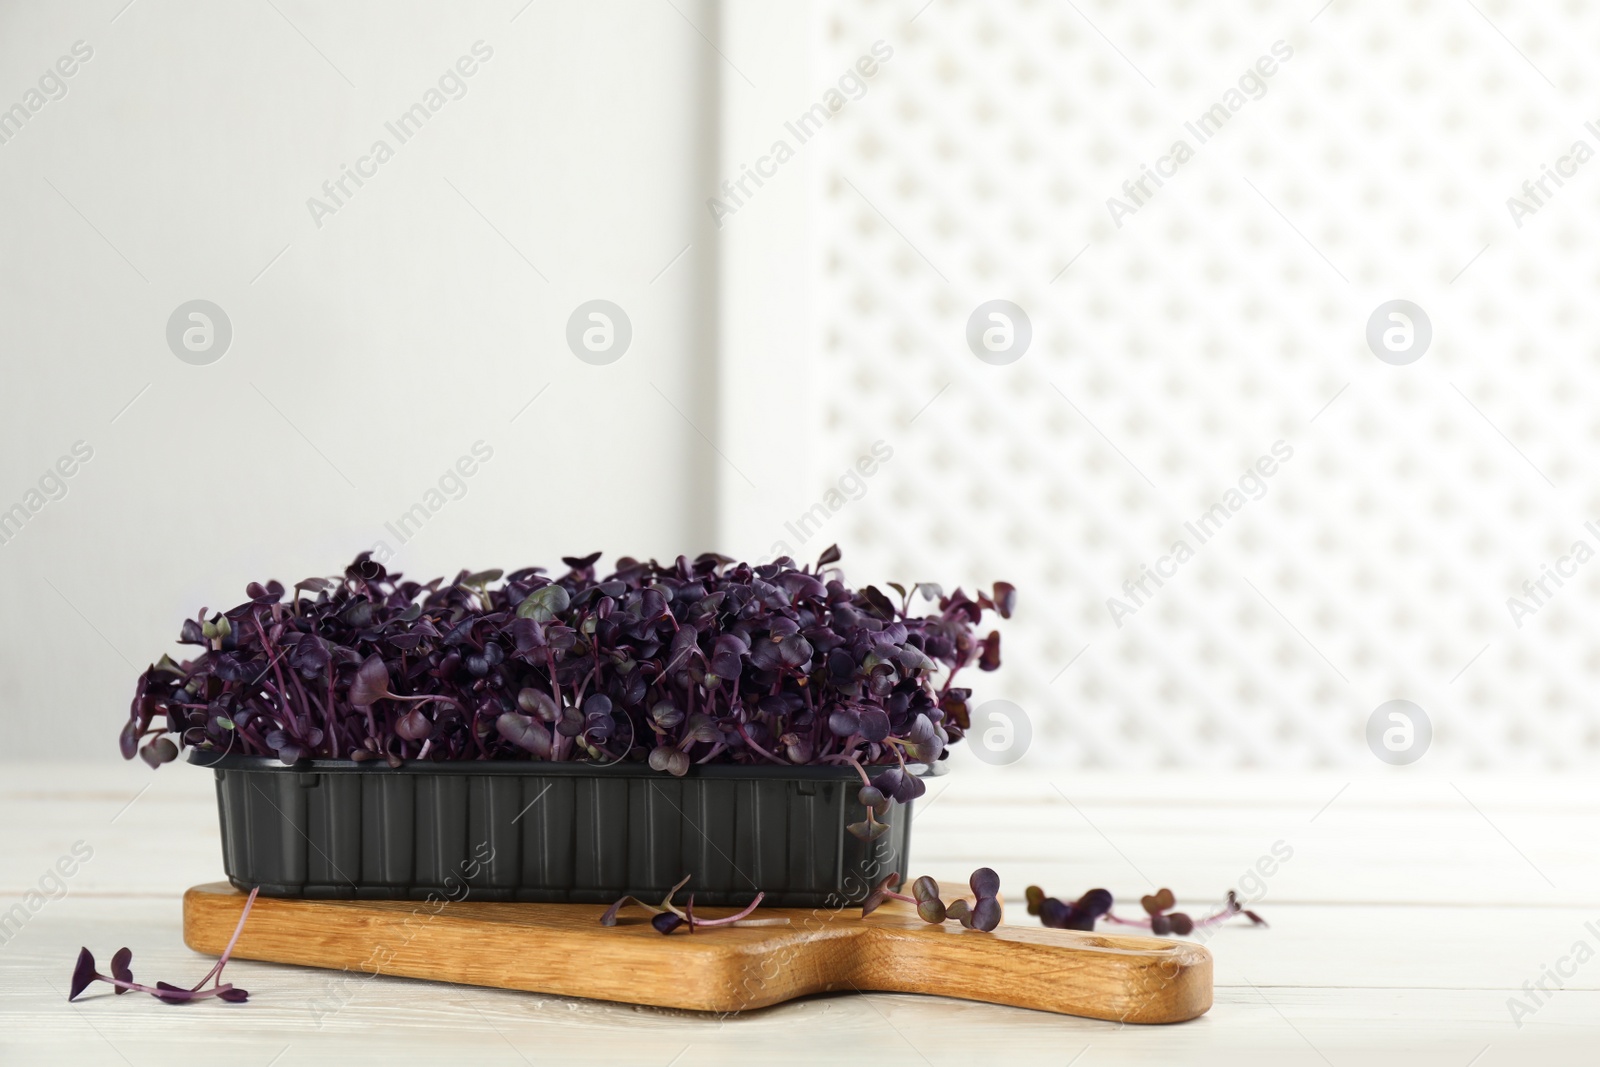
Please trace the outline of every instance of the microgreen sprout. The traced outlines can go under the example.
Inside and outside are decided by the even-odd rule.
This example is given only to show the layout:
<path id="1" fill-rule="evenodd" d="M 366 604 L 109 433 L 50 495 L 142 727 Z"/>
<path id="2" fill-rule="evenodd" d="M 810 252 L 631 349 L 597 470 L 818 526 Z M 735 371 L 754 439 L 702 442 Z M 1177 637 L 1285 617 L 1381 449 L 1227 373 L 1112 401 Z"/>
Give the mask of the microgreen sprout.
<path id="1" fill-rule="evenodd" d="M 956 919 L 963 927 L 991 932 L 1000 924 L 1002 910 L 998 898 L 1000 885 L 998 873 L 986 867 L 975 870 L 968 881 L 973 894 L 972 901 L 964 897 L 947 903 L 941 899 L 938 881 L 928 876 L 918 877 L 913 883 L 911 896 L 894 891 L 900 880 L 899 874 L 891 873 L 878 882 L 864 899 L 861 912 L 863 919 L 891 899 L 913 904 L 919 917 L 929 924 L 939 925 L 949 919 Z"/>
<path id="2" fill-rule="evenodd" d="M 682 909 L 672 903 L 672 899 L 691 879 L 686 876 L 669 890 L 659 905 L 651 905 L 633 896 L 624 896 L 612 904 L 600 917 L 599 922 L 604 926 L 616 926 L 621 910 L 630 906 L 650 913 L 652 926 L 662 934 L 670 934 L 682 927 L 692 934 L 699 929 L 727 926 L 752 927 L 787 925 L 790 920 L 786 917 L 751 918 L 765 896 L 765 892 L 758 892 L 751 903 L 733 915 L 711 919 L 695 916 L 692 893 Z"/>
<path id="3" fill-rule="evenodd" d="M 1028 913 L 1040 918 L 1043 925 L 1054 928 L 1091 931 L 1098 919 L 1104 918 L 1108 923 L 1146 929 L 1159 936 L 1187 936 L 1196 930 L 1220 924 L 1237 915 L 1243 914 L 1254 925 L 1269 925 L 1259 914 L 1242 906 L 1234 890 L 1228 890 L 1224 904 L 1197 921 L 1186 913 L 1173 911 L 1177 899 L 1170 889 L 1163 888 L 1140 899 L 1146 915 L 1144 919 L 1128 919 L 1114 914 L 1112 893 L 1104 889 L 1091 889 L 1075 902 L 1067 903 L 1047 895 L 1037 886 L 1029 886 L 1026 892 Z"/>
<path id="4" fill-rule="evenodd" d="M 168 1004 L 184 1003 L 214 997 L 230 1003 L 245 1002 L 249 996 L 246 990 L 221 981 L 222 971 L 231 956 L 258 893 L 258 889 L 251 889 L 233 934 L 219 959 L 201 980 L 188 989 L 159 981 L 153 987 L 135 982 L 130 968 L 132 953 L 127 946 L 118 950 L 110 960 L 111 975 L 102 975 L 97 971 L 95 958 L 86 946 L 81 949 L 73 972 L 68 1000 L 73 1002 L 93 982 L 102 981 L 112 985 L 117 996 L 132 990 L 147 993 Z M 212 987 L 202 988 L 209 979 Z"/>

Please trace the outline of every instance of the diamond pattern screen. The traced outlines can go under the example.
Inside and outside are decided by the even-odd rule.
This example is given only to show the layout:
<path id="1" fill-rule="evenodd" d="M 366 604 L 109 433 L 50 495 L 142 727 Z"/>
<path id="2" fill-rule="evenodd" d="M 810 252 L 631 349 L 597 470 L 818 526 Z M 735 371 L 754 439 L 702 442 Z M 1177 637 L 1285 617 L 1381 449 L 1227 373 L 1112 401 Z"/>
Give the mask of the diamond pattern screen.
<path id="1" fill-rule="evenodd" d="M 1600 752 L 1595 625 L 1600 604 L 1600 505 L 1589 463 L 1598 443 L 1600 127 L 1596 69 L 1581 45 L 1600 39 L 1600 8 L 1434 0 L 1396 4 L 951 2 L 915 6 L 850 1 L 820 5 L 813 77 L 824 88 L 882 40 L 893 54 L 811 145 L 814 479 L 822 485 L 880 439 L 893 456 L 832 521 L 852 574 L 1015 582 L 1022 601 L 1005 634 L 1005 670 L 975 681 L 979 698 L 1014 700 L 1031 720 L 1034 760 L 1089 767 L 1312 767 L 1370 762 L 1367 720 L 1385 701 L 1408 700 L 1427 714 L 1436 767 L 1540 767 L 1592 763 Z"/>

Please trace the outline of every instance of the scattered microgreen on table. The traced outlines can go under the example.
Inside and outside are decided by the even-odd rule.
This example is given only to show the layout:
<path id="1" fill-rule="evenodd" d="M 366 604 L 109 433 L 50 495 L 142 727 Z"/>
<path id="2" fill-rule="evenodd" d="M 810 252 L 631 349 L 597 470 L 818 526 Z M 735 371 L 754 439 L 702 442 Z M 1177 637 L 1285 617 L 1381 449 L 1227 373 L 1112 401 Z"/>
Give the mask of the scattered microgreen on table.
<path id="1" fill-rule="evenodd" d="M 222 974 L 257 896 L 258 890 L 252 889 L 246 900 L 232 938 L 215 964 L 193 987 L 185 988 L 159 981 L 153 987 L 134 982 L 131 970 L 132 951 L 126 947 L 119 949 L 111 959 L 110 975 L 99 974 L 93 953 L 85 946 L 81 950 L 73 972 L 68 1001 L 76 1000 L 93 982 L 102 981 L 112 985 L 117 996 L 132 991 L 147 993 L 168 1004 L 184 1003 L 214 997 L 230 1003 L 244 1002 L 249 998 L 246 990 L 221 981 Z M 202 988 L 208 980 L 212 982 L 211 988 Z"/>
<path id="2" fill-rule="evenodd" d="M 1266 921 L 1257 913 L 1242 906 L 1232 888 L 1228 891 L 1223 905 L 1197 921 L 1187 914 L 1170 910 L 1177 904 L 1171 889 L 1163 888 L 1140 899 L 1147 916 L 1143 919 L 1128 919 L 1113 914 L 1113 895 L 1103 888 L 1091 889 L 1076 901 L 1068 903 L 1046 895 L 1039 886 L 1029 886 L 1026 891 L 1028 914 L 1037 916 L 1046 927 L 1087 931 L 1093 930 L 1097 920 L 1103 918 L 1110 923 L 1147 929 L 1159 936 L 1189 936 L 1194 930 L 1217 925 L 1241 913 L 1255 925 L 1267 926 Z"/>

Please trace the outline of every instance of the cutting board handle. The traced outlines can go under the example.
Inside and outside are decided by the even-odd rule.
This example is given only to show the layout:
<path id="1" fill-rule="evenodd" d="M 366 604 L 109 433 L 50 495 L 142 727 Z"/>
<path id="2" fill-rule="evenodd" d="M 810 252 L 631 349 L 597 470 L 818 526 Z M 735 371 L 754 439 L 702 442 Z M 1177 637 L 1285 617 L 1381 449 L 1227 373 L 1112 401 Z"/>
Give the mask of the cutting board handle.
<path id="1" fill-rule="evenodd" d="M 1172 1023 L 1195 1018 L 1209 1009 L 1212 1002 L 1212 957 L 1205 948 L 1194 943 L 1153 938 L 1004 926 L 990 934 L 949 924 L 918 929 L 896 925 L 875 928 L 855 945 L 855 963 L 841 988 L 943 995 L 1129 1023 Z"/>

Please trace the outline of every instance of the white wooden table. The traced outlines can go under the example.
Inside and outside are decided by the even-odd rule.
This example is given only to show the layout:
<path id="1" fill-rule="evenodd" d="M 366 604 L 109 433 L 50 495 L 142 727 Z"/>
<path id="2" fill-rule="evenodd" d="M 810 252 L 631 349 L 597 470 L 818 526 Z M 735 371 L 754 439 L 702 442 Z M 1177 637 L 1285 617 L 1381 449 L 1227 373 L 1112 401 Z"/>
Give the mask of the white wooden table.
<path id="1" fill-rule="evenodd" d="M 1131 1027 L 945 999 L 879 994 L 818 997 L 732 1018 L 394 979 L 344 982 L 330 973 L 236 960 L 227 973 L 253 995 L 248 1005 L 165 1006 L 148 997 L 98 995 L 69 1006 L 64 995 L 78 947 L 87 944 L 102 962 L 126 943 L 139 979 L 191 983 L 210 965 L 180 941 L 180 895 L 187 886 L 221 877 L 211 777 L 194 767 L 96 764 L 0 767 L 0 911 L 12 908 L 79 840 L 94 852 L 58 893 L 0 936 L 0 1064 L 289 1065 L 306 1063 L 641 1064 L 981 1063 L 1436 1064 L 1452 1067 L 1600 1062 L 1600 784 L 1580 778 L 1431 777 L 1411 767 L 1359 775 L 1047 775 L 966 764 L 930 789 L 914 825 L 913 872 L 960 880 L 977 865 L 995 866 L 1012 901 L 1032 882 L 1063 898 L 1102 884 L 1116 893 L 1121 911 L 1138 914 L 1137 895 L 1166 884 L 1197 914 L 1273 851 L 1292 851 L 1257 891 L 1270 930 L 1228 925 L 1207 942 L 1216 959 L 1216 1005 L 1203 1019 L 1170 1028 Z M 1553 991 L 1531 1000 L 1524 982 Z M 1008 922 L 1035 921 L 1011 906 Z M 1514 1020 L 1511 997 L 1530 1009 Z"/>

